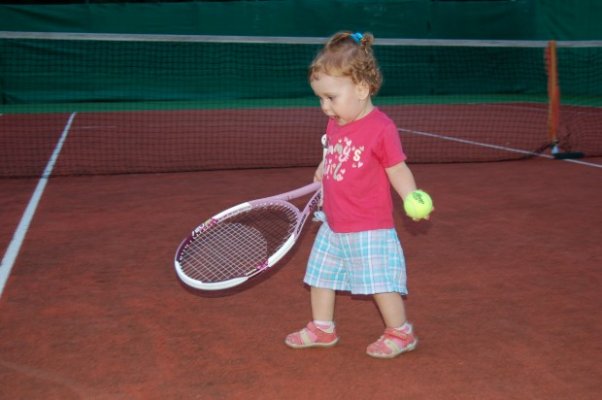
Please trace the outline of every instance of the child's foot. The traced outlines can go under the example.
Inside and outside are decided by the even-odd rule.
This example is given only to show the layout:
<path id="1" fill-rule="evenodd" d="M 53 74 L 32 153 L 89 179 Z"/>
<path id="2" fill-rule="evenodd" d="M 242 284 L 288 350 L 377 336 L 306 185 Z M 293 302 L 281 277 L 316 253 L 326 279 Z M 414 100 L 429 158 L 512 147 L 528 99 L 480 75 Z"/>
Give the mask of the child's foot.
<path id="1" fill-rule="evenodd" d="M 305 328 L 297 332 L 288 335 L 285 340 L 285 344 L 292 348 L 296 349 L 314 347 L 330 347 L 335 345 L 339 339 L 334 328 L 331 334 L 320 329 L 311 321 Z"/>
<path id="2" fill-rule="evenodd" d="M 418 341 L 412 332 L 404 332 L 404 331 L 392 328 L 387 328 L 382 336 L 378 340 L 367 347 L 367 354 L 376 358 L 393 358 L 405 352 L 411 351 L 416 348 Z"/>

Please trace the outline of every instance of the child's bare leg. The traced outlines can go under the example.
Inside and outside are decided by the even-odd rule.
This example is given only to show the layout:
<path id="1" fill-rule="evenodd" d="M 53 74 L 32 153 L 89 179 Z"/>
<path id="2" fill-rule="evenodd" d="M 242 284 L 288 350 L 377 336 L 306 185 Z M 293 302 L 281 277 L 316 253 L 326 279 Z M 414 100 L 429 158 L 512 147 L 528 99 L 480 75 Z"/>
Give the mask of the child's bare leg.
<path id="1" fill-rule="evenodd" d="M 311 287 L 311 303 L 313 319 L 319 321 L 333 321 L 334 319 L 335 298 L 336 294 L 334 290 L 314 287 Z"/>
<path id="2" fill-rule="evenodd" d="M 403 300 L 400 294 L 395 292 L 391 292 L 387 293 L 380 293 L 373 295 L 387 328 L 397 328 L 403 325 L 406 321 L 406 314 Z"/>

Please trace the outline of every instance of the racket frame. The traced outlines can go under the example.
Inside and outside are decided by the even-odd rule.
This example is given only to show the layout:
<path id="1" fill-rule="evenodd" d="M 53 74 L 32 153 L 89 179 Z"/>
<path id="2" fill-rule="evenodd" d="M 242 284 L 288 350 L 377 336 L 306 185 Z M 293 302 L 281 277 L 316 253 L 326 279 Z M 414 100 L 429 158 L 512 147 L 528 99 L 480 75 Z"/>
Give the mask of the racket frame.
<path id="1" fill-rule="evenodd" d="M 204 290 L 223 290 L 242 284 L 252 277 L 272 267 L 286 255 L 295 244 L 309 215 L 318 207 L 321 197 L 321 182 L 314 182 L 300 188 L 277 195 L 238 204 L 216 214 L 192 230 L 191 234 L 182 241 L 176 251 L 174 258 L 174 264 L 177 275 L 181 281 L 192 288 Z M 256 207 L 276 204 L 284 206 L 295 212 L 296 224 L 290 235 L 278 249 L 268 257 L 267 261 L 257 266 L 246 275 L 219 282 L 204 282 L 191 278 L 184 272 L 179 260 L 180 256 L 188 244 L 192 242 L 209 228 L 234 216 Z M 291 200 L 309 195 L 313 193 L 310 199 L 302 210 L 290 203 Z"/>

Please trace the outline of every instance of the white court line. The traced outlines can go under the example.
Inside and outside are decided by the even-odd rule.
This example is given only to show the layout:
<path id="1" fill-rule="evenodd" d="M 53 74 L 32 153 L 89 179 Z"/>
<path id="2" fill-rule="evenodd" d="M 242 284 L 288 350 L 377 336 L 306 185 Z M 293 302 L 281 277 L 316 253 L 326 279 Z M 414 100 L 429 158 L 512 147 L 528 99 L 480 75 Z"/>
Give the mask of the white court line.
<path id="1" fill-rule="evenodd" d="M 482 147 L 527 155 L 550 159 L 555 159 L 553 156 L 519 149 L 473 141 L 444 135 L 400 128 L 398 131 L 425 136 L 432 137 L 439 139 L 451 141 Z M 587 162 L 574 159 L 559 159 L 563 161 L 583 165 L 598 168 L 602 168 L 602 165 Z"/>
<path id="2" fill-rule="evenodd" d="M 50 176 L 69 132 L 76 114 L 74 111 L 70 116 L 66 124 L 51 156 L 41 176 L 16 230 L 7 249 L 0 265 L 0 297 L 2 296 L 3 290 L 7 281 L 28 229 Z"/>

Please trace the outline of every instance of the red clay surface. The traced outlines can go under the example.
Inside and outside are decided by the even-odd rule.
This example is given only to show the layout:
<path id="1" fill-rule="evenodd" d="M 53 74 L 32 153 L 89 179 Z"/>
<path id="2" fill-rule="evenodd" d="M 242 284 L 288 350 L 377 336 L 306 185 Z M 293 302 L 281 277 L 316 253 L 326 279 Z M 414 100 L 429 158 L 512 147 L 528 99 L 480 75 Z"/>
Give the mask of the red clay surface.
<path id="1" fill-rule="evenodd" d="M 421 187 L 432 194 L 437 209 L 430 222 L 414 223 L 402 215 L 399 201 L 397 211 L 398 229 L 407 258 L 409 281 L 408 312 L 421 342 L 417 350 L 390 361 L 376 360 L 365 355 L 365 347 L 379 336 L 384 327 L 370 298 L 338 295 L 336 315 L 341 341 L 332 349 L 291 350 L 282 343 L 285 335 L 302 327 L 310 317 L 308 289 L 302 284 L 304 268 L 318 226 L 310 223 L 293 253 L 270 273 L 233 293 L 207 295 L 184 288 L 173 271 L 172 258 L 179 241 L 202 220 L 227 206 L 300 186 L 312 178 L 314 168 L 303 168 L 169 174 L 51 178 L 0 301 L 0 397 L 4 399 L 319 399 L 598 400 L 602 391 L 602 292 L 601 169 L 542 159 L 518 162 L 411 166 Z M 0 179 L 0 245 L 5 249 L 36 182 L 32 180 Z"/>

